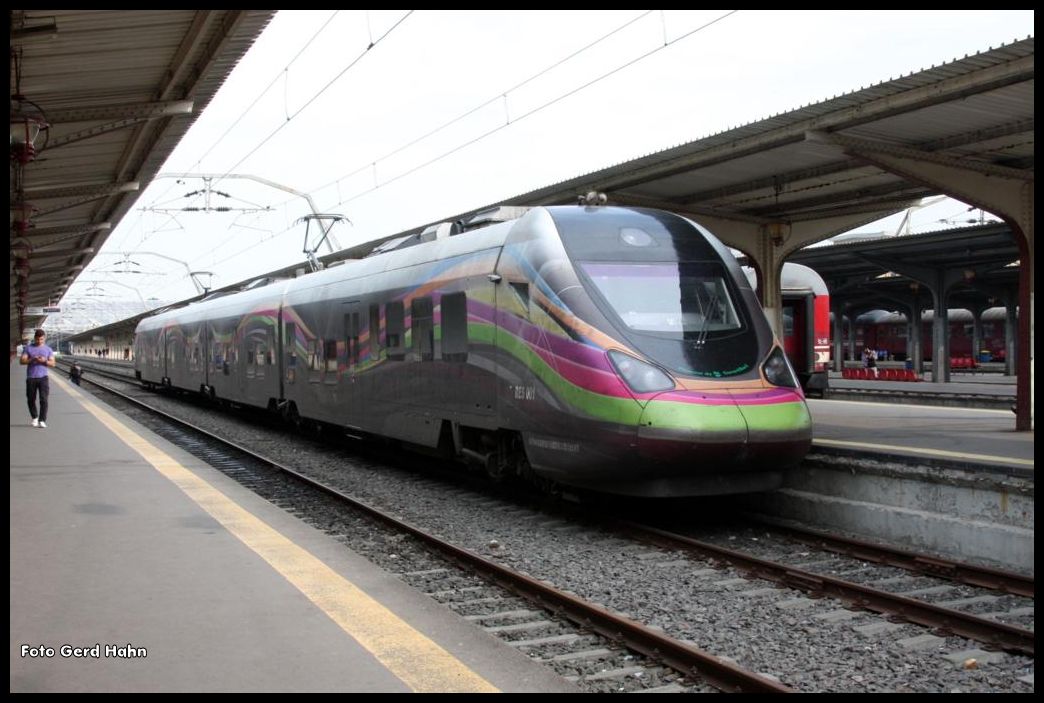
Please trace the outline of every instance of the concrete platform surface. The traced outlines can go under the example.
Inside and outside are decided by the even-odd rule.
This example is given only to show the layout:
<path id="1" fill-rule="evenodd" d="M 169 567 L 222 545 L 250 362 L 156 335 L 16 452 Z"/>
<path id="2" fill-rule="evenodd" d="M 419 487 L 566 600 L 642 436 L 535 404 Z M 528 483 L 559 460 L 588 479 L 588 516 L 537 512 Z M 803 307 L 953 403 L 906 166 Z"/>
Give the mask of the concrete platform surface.
<path id="1" fill-rule="evenodd" d="M 570 692 L 575 687 L 348 549 L 124 417 L 120 416 L 52 374 L 48 429 L 30 427 L 24 392 L 24 370 L 12 364 L 10 411 L 11 691 L 341 691 L 345 692 L 498 691 Z"/>

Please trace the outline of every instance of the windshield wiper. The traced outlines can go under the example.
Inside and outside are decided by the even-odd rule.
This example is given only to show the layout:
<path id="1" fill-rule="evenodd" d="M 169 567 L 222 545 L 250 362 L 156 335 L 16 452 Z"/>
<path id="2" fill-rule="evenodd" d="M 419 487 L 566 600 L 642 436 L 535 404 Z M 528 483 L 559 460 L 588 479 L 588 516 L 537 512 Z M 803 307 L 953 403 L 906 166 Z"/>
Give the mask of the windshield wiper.
<path id="1" fill-rule="evenodd" d="M 709 331 L 708 324 L 711 312 L 714 310 L 719 297 L 719 291 L 715 292 L 708 302 L 707 306 L 704 313 L 700 328 L 697 333 L 695 344 L 696 349 L 701 349 L 704 345 Z"/>

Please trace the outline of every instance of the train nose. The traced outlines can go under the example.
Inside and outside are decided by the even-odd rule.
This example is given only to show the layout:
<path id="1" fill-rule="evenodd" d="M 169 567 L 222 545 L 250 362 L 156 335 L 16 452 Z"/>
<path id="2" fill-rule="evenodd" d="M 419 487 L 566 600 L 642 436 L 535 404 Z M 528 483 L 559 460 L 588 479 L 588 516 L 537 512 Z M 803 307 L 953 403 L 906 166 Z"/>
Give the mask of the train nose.
<path id="1" fill-rule="evenodd" d="M 684 456 L 692 461 L 694 449 L 699 449 L 701 458 L 713 459 L 716 454 L 733 461 L 745 454 L 749 436 L 747 421 L 735 400 L 728 392 L 668 391 L 654 396 L 646 405 L 641 417 L 638 430 L 639 447 L 642 454 L 651 459 L 667 461 Z"/>
<path id="2" fill-rule="evenodd" d="M 811 416 L 804 398 L 799 391 L 786 388 L 773 388 L 747 392 L 730 391 L 737 402 L 737 408 L 743 414 L 748 430 L 747 457 L 751 462 L 771 463 L 781 466 L 795 464 L 807 453 L 811 446 L 812 428 Z"/>

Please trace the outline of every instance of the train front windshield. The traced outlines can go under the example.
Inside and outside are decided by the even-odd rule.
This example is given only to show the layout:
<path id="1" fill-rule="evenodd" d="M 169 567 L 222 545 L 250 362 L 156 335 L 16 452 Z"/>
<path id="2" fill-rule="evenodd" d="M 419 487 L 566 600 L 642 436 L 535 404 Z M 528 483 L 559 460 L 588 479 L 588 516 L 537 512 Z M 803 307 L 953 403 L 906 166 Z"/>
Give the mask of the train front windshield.
<path id="1" fill-rule="evenodd" d="M 721 275 L 706 264 L 682 264 L 668 263 L 626 264 L 595 262 L 581 263 L 581 267 L 621 320 L 630 330 L 676 340 L 696 339 L 713 331 L 738 330 L 743 326 Z"/>
<path id="2" fill-rule="evenodd" d="M 578 266 L 620 323 L 629 340 L 645 353 L 671 371 L 692 376 L 719 377 L 742 375 L 750 371 L 756 362 L 756 338 L 731 290 L 725 268 L 719 262 L 630 262 L 580 261 Z"/>

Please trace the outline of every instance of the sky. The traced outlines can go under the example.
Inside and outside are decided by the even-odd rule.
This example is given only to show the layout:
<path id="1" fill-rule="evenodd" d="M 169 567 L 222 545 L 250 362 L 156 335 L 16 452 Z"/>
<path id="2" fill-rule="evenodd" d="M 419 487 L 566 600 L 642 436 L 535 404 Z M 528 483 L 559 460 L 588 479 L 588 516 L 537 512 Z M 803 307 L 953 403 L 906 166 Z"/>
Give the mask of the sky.
<path id="1" fill-rule="evenodd" d="M 349 219 L 331 230 L 340 249 L 453 216 L 461 212 L 1030 36 L 1033 11 L 451 11 L 354 11 L 279 11 L 169 158 L 154 180 L 61 301 L 67 309 L 92 303 L 178 301 L 197 294 L 188 271 L 213 273 L 196 277 L 214 289 L 304 260 L 305 226 L 296 221 L 310 211 L 306 193 L 319 213 L 338 213 Z M 943 228 L 981 215 L 949 199 L 911 213 L 912 232 Z M 860 229 L 895 232 L 899 216 Z M 205 208 L 208 203 L 230 212 L 186 212 L 182 207 Z M 178 174 L 224 175 L 207 181 Z M 281 184 L 283 191 L 249 178 Z"/>

